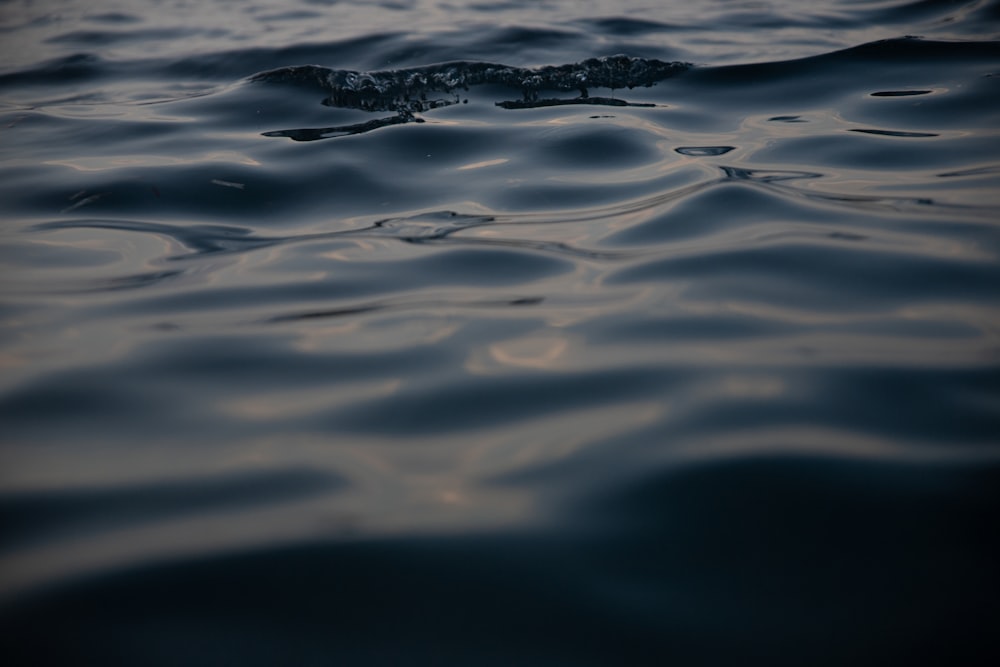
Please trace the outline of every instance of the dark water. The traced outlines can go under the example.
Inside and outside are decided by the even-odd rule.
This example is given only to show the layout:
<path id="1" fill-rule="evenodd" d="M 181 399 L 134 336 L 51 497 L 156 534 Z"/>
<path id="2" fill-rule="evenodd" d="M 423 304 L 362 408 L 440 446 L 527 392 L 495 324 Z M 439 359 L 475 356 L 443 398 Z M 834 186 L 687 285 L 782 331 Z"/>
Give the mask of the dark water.
<path id="1" fill-rule="evenodd" d="M 1000 631 L 1000 3 L 995 1 L 769 2 L 186 2 L 2 2 L 0 6 L 0 170 L 2 293 L 0 327 L 0 657 L 4 665 L 844 665 L 999 664 Z"/>

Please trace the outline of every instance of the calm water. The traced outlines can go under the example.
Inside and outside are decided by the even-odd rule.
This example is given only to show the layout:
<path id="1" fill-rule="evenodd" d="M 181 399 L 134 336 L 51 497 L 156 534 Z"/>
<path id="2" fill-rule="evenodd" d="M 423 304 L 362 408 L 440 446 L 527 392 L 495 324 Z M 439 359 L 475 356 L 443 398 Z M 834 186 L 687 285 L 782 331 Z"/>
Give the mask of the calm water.
<path id="1" fill-rule="evenodd" d="M 0 656 L 4 665 L 839 665 L 996 664 L 1000 657 L 1000 261 L 1000 1 L 693 2 L 587 1 L 194 2 L 49 0 L 0 3 L 0 444 Z"/>

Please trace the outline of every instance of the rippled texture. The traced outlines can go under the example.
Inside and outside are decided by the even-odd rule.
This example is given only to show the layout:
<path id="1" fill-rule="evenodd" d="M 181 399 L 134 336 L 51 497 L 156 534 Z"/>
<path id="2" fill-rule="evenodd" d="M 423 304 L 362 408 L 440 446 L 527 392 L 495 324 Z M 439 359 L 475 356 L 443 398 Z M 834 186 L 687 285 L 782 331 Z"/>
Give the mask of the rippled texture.
<path id="1" fill-rule="evenodd" d="M 322 103 L 334 107 L 372 111 L 394 111 L 398 115 L 347 125 L 322 128 L 302 128 L 265 132 L 264 136 L 285 136 L 300 142 L 359 134 L 391 125 L 425 121 L 413 114 L 459 103 L 457 94 L 453 99 L 428 99 L 429 94 L 467 90 L 474 86 L 492 85 L 512 88 L 520 92 L 522 99 L 497 102 L 496 105 L 507 109 L 522 109 L 564 105 L 655 106 L 649 103 L 631 103 L 617 98 L 591 97 L 588 90 L 592 88 L 623 88 L 648 87 L 688 69 L 691 64 L 678 62 L 667 63 L 653 59 L 639 59 L 621 55 L 589 59 L 581 63 L 528 69 L 490 63 L 456 62 L 424 67 L 383 72 L 357 72 L 310 66 L 284 67 L 254 75 L 250 81 L 268 83 L 297 83 L 318 86 L 330 94 Z M 579 96 L 572 98 L 540 98 L 539 93 L 547 90 L 579 90 Z"/>
<path id="2" fill-rule="evenodd" d="M 66 664 L 802 665 L 995 664 L 1000 660 L 1000 550 L 996 536 L 1000 504 L 1000 4 L 994 1 L 693 3 L 400 1 L 268 3 L 55 0 L 0 3 L 0 202 L 0 662 L 5 665 Z"/>

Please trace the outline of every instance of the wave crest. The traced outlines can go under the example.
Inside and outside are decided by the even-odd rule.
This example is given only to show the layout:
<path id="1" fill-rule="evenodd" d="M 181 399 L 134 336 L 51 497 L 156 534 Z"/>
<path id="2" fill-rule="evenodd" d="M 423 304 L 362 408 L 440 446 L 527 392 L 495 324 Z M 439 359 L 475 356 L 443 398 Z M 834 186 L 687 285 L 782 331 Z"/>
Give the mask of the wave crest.
<path id="1" fill-rule="evenodd" d="M 520 90 L 529 99 L 542 90 L 570 91 L 579 90 L 584 97 L 590 88 L 623 88 L 648 87 L 690 68 L 691 64 L 616 55 L 589 59 L 578 63 L 534 68 L 516 67 L 492 63 L 459 61 L 406 69 L 366 72 L 334 69 L 314 65 L 292 66 L 265 71 L 251 76 L 250 81 L 304 83 L 317 85 L 330 93 L 327 103 L 333 106 L 369 110 L 400 110 L 434 92 L 448 92 L 480 85 L 499 85 Z"/>

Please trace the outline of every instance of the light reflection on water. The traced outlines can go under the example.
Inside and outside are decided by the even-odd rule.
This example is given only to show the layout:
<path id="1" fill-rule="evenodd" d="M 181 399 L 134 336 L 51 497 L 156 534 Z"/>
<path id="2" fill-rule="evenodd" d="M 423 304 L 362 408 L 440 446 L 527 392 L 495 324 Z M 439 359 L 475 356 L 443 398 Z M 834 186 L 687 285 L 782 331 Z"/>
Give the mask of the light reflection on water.
<path id="1" fill-rule="evenodd" d="M 0 238 L 0 656 L 104 665 L 112 654 L 133 663 L 196 664 L 215 650 L 241 664 L 385 662 L 450 647 L 440 664 L 650 664 L 761 660 L 777 664 L 889 664 L 935 653 L 912 638 L 954 647 L 985 647 L 996 549 L 985 536 L 996 514 L 998 311 L 997 82 L 996 3 L 674 3 L 653 7 L 630 3 L 268 3 L 102 2 L 100 8 L 69 1 L 6 4 L 0 15 L 7 58 L 0 76 L 0 195 L 5 203 Z M 397 99 L 330 107 L 331 90 L 249 76 L 291 65 L 382 71 L 457 59 L 532 69 L 614 54 L 695 64 L 646 88 L 528 91 L 496 81 L 446 93 L 448 104 L 395 117 Z M 359 126 L 365 132 L 295 135 L 296 130 Z M 978 610 L 960 624 L 950 609 Z"/>

